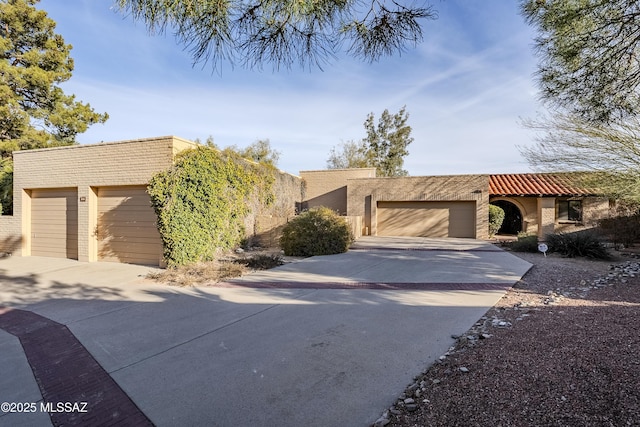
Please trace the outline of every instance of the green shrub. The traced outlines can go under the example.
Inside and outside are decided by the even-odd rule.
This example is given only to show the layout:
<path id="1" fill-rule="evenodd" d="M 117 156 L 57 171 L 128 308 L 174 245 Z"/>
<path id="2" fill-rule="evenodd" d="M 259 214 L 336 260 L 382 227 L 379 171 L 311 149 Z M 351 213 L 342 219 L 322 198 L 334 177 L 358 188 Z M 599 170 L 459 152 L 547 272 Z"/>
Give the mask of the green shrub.
<path id="1" fill-rule="evenodd" d="M 546 236 L 546 242 L 549 247 L 549 252 L 556 252 L 568 257 L 584 257 L 598 259 L 610 259 L 610 255 L 598 237 L 594 232 L 587 231 L 585 232 L 565 233 L 553 234 Z"/>
<path id="2" fill-rule="evenodd" d="M 338 214 L 326 207 L 319 207 L 310 209 L 291 220 L 283 229 L 280 244 L 286 256 L 309 256 L 334 254 L 346 252 L 353 239 L 350 227 Z"/>
<path id="3" fill-rule="evenodd" d="M 525 233 L 519 233 L 516 241 L 511 244 L 511 249 L 518 252 L 538 252 L 538 239 L 536 235 L 532 235 Z"/>
<path id="4" fill-rule="evenodd" d="M 503 209 L 498 206 L 489 204 L 489 236 L 492 237 L 499 231 L 503 223 L 505 217 L 505 213 Z"/>
<path id="5" fill-rule="evenodd" d="M 184 265 L 196 262 L 212 260 L 221 249 L 227 249 L 239 245 L 244 237 L 244 219 L 256 205 L 267 205 L 273 201 L 272 185 L 275 179 L 273 169 L 243 160 L 236 154 L 229 151 L 223 152 L 207 147 L 200 147 L 179 153 L 173 168 L 154 175 L 147 189 L 158 218 L 158 227 L 163 244 L 164 256 L 169 267 Z"/>

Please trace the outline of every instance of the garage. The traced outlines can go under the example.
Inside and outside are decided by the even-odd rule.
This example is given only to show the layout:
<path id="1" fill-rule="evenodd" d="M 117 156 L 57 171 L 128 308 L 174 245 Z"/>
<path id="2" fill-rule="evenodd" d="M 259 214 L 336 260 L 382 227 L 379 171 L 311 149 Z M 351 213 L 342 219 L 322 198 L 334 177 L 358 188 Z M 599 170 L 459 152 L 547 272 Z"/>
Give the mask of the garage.
<path id="1" fill-rule="evenodd" d="M 408 236 L 442 238 L 450 237 L 461 238 L 476 238 L 476 203 L 472 201 L 377 201 L 377 235 L 382 236 Z"/>
<path id="2" fill-rule="evenodd" d="M 78 259 L 78 219 L 77 188 L 57 188 L 55 189 L 37 189 L 31 190 L 31 255 L 62 258 Z"/>
<path id="3" fill-rule="evenodd" d="M 162 245 L 156 222 L 156 215 L 150 204 L 150 199 L 145 186 L 124 186 L 122 187 L 102 187 L 97 189 L 98 209 L 97 227 L 98 245 L 98 260 L 103 261 L 150 265 L 158 265 L 162 256 Z"/>

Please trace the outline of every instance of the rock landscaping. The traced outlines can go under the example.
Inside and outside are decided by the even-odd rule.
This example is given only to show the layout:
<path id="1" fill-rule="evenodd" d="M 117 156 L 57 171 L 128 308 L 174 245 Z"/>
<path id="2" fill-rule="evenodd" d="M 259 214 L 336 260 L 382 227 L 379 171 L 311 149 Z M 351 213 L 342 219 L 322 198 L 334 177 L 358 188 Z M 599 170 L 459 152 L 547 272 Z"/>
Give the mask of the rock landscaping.
<path id="1" fill-rule="evenodd" d="M 640 276 L 640 263 L 637 258 L 618 255 L 614 262 L 600 261 L 527 253 L 515 253 L 535 265 L 509 292 L 505 297 L 463 335 L 453 337 L 457 342 L 431 366 L 418 375 L 391 407 L 382 414 L 373 426 L 640 426 Z"/>

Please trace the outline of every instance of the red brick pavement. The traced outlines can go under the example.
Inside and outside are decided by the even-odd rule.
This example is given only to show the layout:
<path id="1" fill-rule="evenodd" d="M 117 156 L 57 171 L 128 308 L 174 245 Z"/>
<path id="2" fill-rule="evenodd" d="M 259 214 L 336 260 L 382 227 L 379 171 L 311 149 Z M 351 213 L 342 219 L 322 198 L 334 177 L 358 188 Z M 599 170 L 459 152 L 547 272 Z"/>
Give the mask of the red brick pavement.
<path id="1" fill-rule="evenodd" d="M 49 404 L 49 415 L 54 426 L 114 426 L 153 426 L 153 424 L 69 330 L 66 326 L 29 311 L 0 307 L 0 328 L 19 338 L 41 392 L 45 404 Z"/>
<path id="2" fill-rule="evenodd" d="M 405 283 L 361 282 L 324 282 L 320 283 L 306 282 L 288 282 L 284 281 L 264 282 L 243 282 L 241 280 L 235 281 L 221 282 L 211 285 L 215 287 L 236 287 L 286 289 L 362 289 L 385 290 L 427 290 L 431 291 L 482 290 L 505 290 L 510 288 L 511 284 L 483 283 Z"/>

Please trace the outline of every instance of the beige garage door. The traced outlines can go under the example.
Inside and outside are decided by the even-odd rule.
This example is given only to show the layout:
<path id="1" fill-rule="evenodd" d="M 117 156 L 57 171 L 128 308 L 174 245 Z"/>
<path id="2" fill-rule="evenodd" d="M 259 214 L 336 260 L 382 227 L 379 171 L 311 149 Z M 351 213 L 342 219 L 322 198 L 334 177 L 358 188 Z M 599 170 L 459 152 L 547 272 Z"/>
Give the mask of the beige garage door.
<path id="1" fill-rule="evenodd" d="M 105 261 L 152 265 L 158 265 L 162 252 L 162 246 L 156 223 L 156 215 L 150 204 L 150 198 L 144 186 L 134 187 L 103 187 L 98 189 L 98 257 L 100 261 Z"/>
<path id="2" fill-rule="evenodd" d="M 377 234 L 381 236 L 400 236 L 441 237 L 475 238 L 475 215 L 476 211 L 475 202 L 433 202 L 429 201 L 401 202 L 385 202 L 379 201 L 377 207 Z"/>
<path id="3" fill-rule="evenodd" d="M 43 256 L 63 258 L 78 259 L 78 224 L 77 189 L 39 189 L 31 191 L 31 254 L 35 256 Z"/>

